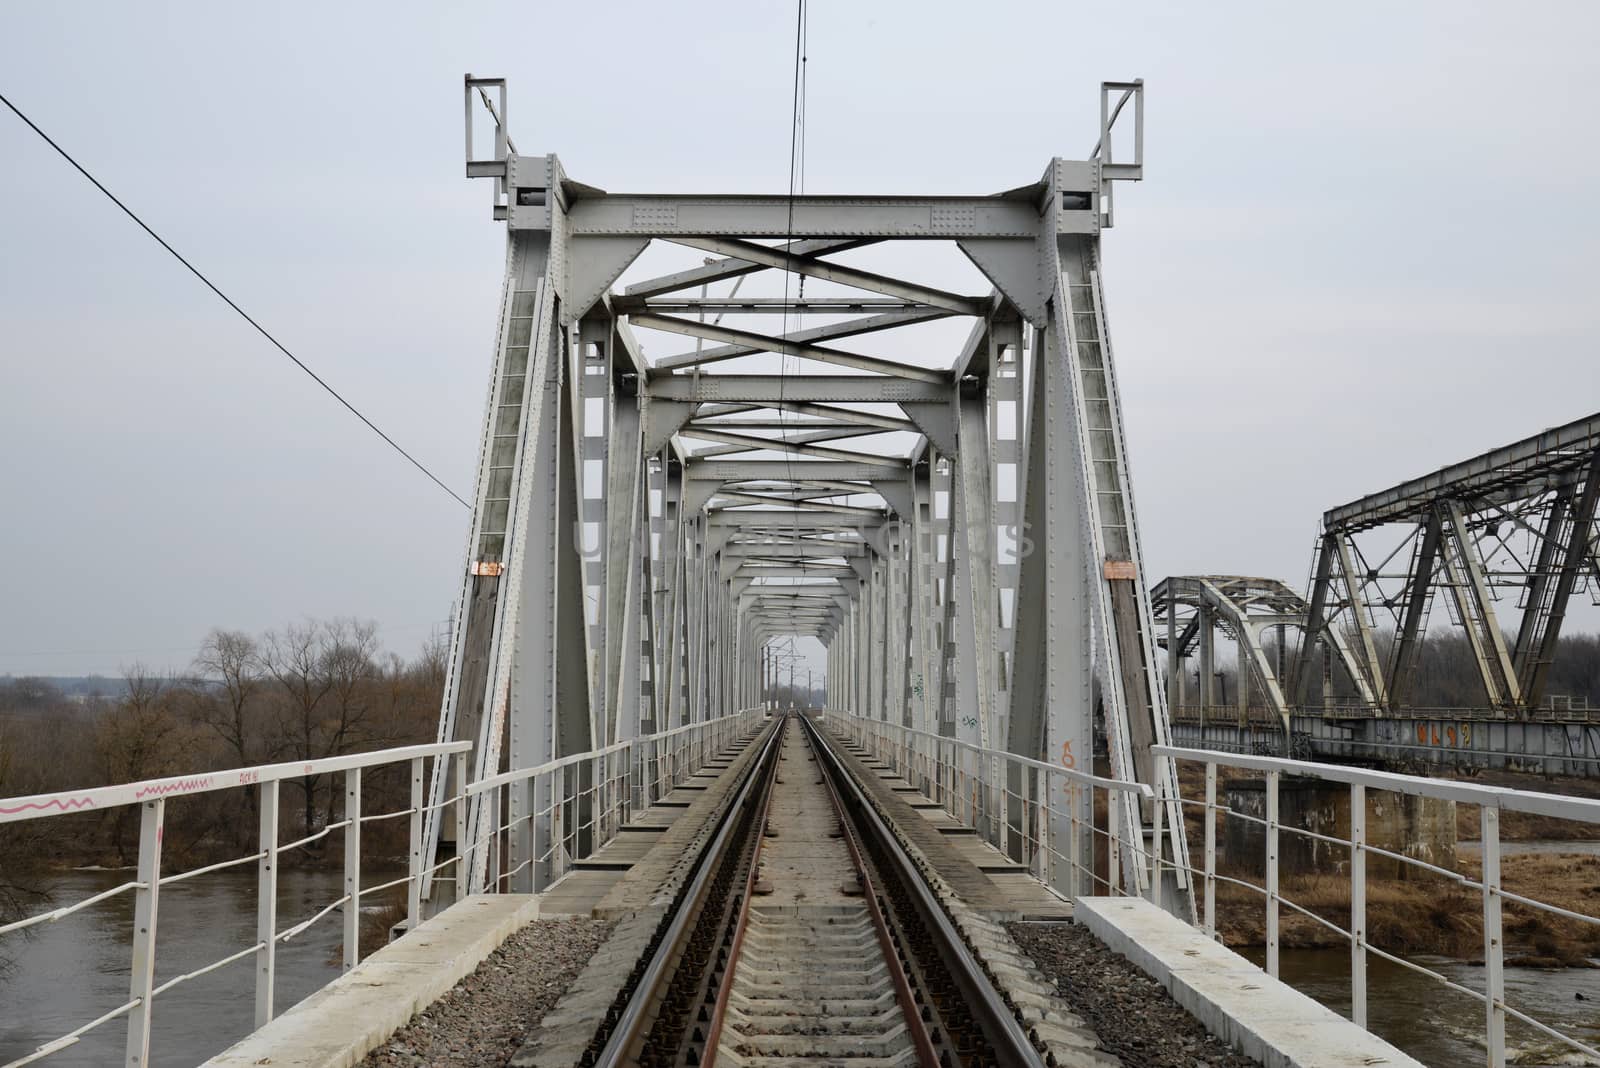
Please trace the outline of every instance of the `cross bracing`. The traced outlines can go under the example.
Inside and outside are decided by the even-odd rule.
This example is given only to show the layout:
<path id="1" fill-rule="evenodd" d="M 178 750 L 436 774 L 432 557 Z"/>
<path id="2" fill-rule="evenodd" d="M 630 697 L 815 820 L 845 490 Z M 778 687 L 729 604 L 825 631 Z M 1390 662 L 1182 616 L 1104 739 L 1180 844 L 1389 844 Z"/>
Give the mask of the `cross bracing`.
<path id="1" fill-rule="evenodd" d="M 1135 519 L 1098 262 L 1113 181 L 1141 177 L 1142 84 L 1109 82 L 1103 89 L 1101 145 L 1089 160 L 1052 159 L 1038 180 L 991 196 L 615 194 L 569 179 L 558 157 L 514 152 L 497 113 L 493 157 L 474 159 L 469 130 L 467 174 L 494 180 L 493 214 L 508 227 L 506 281 L 440 736 L 473 739 L 480 778 L 759 704 L 764 648 L 806 636 L 824 646 L 829 706 L 1087 770 L 1101 752 L 1113 776 L 1172 786 L 1170 766 L 1149 753 L 1170 735 Z M 1118 825 L 1130 842 L 1151 817 L 1129 794 Z M 1131 101 L 1118 141 L 1132 141 L 1128 159 L 1112 158 L 1112 125 Z M 1183 857 L 1181 820 L 1167 822 L 1165 853 Z M 507 820 L 539 808 L 513 791 Z M 1016 818 L 999 796 L 979 800 L 999 819 Z M 536 881 L 537 866 L 513 855 L 507 868 Z M 1130 887 L 1149 878 L 1130 864 Z"/>
<path id="2" fill-rule="evenodd" d="M 1344 640 L 1354 649 L 1350 670 L 1357 708 L 1368 713 L 1394 712 L 1408 706 L 1421 644 L 1437 599 L 1468 641 L 1487 707 L 1511 714 L 1528 714 L 1540 708 L 1565 616 L 1574 596 L 1586 592 L 1600 604 L 1600 542 L 1595 533 L 1600 506 L 1600 417 L 1599 413 L 1561 425 L 1325 512 L 1317 545 L 1307 609 L 1308 626 L 1293 669 L 1291 700 L 1310 701 L 1319 674 L 1314 663 L 1318 650 Z"/>

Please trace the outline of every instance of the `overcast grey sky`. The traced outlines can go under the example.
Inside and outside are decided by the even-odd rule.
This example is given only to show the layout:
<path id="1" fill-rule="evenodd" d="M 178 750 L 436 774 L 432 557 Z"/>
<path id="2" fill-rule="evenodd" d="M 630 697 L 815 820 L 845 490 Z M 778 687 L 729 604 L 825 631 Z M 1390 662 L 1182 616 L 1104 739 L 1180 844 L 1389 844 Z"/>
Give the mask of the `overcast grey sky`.
<path id="1" fill-rule="evenodd" d="M 1347 3 L 1341 5 L 813 2 L 810 20 L 807 191 L 993 192 L 1035 180 L 1051 155 L 1081 156 L 1093 141 L 1099 79 L 1147 79 L 1147 181 L 1118 191 L 1118 227 L 1105 238 L 1108 299 L 1149 571 L 1265 573 L 1303 586 L 1318 515 L 1330 505 L 1600 408 L 1597 209 L 1600 4 Z M 512 132 L 524 152 L 558 151 L 573 178 L 610 189 L 782 191 L 786 186 L 792 4 L 81 3 L 0 5 L 0 88 L 271 330 L 465 496 L 469 490 L 499 289 L 503 233 L 487 216 L 488 188 L 462 179 L 460 76 L 467 70 L 510 78 Z M 0 674 L 111 672 L 131 660 L 182 667 L 212 625 L 258 630 L 308 615 L 373 617 L 390 647 L 408 653 L 450 613 L 468 518 L 197 284 L 7 112 L 0 119 Z"/>

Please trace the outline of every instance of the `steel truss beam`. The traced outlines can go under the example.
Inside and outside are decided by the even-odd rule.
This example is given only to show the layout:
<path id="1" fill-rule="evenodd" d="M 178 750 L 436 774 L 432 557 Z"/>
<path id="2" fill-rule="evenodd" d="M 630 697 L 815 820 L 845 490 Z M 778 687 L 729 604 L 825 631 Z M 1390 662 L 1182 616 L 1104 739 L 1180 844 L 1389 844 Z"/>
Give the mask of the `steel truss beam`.
<path id="1" fill-rule="evenodd" d="M 1481 682 L 1485 705 L 1513 714 L 1529 714 L 1543 704 L 1550 663 L 1571 596 L 1589 563 L 1600 471 L 1600 416 L 1596 414 L 1458 463 L 1325 512 L 1307 611 L 1310 625 L 1295 662 L 1296 695 L 1306 701 L 1316 646 L 1330 636 L 1350 636 L 1356 656 L 1356 703 L 1366 711 L 1397 711 L 1408 706 L 1423 635 L 1427 635 L 1434 596 L 1440 593 L 1467 642 Z M 1508 607 L 1521 611 L 1510 643 L 1501 624 Z M 1517 603 L 1507 606 L 1505 592 L 1513 591 Z"/>
<path id="2" fill-rule="evenodd" d="M 1088 770 L 1100 730 L 1116 777 L 1174 786 L 1170 763 L 1152 758 L 1150 745 L 1170 740 L 1130 487 L 1097 259 L 1111 180 L 1139 177 L 1138 164 L 1052 159 L 1039 180 L 995 196 L 794 197 L 612 194 L 569 180 L 556 156 L 520 156 L 498 137 L 496 158 L 468 169 L 496 180 L 495 211 L 509 229 L 507 285 L 441 737 L 476 737 L 480 776 L 755 705 L 766 698 L 770 643 L 810 635 L 825 643 L 829 705 Z M 832 257 L 883 240 L 954 241 L 993 287 L 977 296 L 851 265 Z M 973 320 L 967 343 L 923 366 L 832 347 L 838 339 L 891 333 L 960 314 Z M 1013 801 L 1022 784 L 993 781 L 975 800 L 1015 850 L 1029 836 L 1069 836 L 1071 827 L 1026 828 Z M 699 267 L 622 286 L 619 280 L 652 239 L 719 257 Z M 848 373 L 722 374 L 717 363 L 766 353 L 835 365 Z M 860 290 L 865 295 L 776 296 L 759 288 L 781 274 Z M 769 333 L 723 317 L 804 313 L 849 318 Z M 634 330 L 692 337 L 699 347 L 648 362 Z M 1124 848 L 1139 847 L 1150 811 L 1118 802 Z M 1030 858 L 1062 890 L 1089 890 L 1042 854 Z M 1185 857 L 1182 820 L 1167 819 L 1162 852 Z M 1178 873 L 1166 899 L 1190 907 L 1187 878 Z M 1149 871 L 1125 866 L 1126 890 L 1142 890 Z M 547 874 L 530 865 L 517 877 L 531 889 Z M 565 801 L 566 826 L 589 826 Z M 513 799 L 527 813 L 538 798 Z M 570 837 L 555 849 L 585 849 Z"/>

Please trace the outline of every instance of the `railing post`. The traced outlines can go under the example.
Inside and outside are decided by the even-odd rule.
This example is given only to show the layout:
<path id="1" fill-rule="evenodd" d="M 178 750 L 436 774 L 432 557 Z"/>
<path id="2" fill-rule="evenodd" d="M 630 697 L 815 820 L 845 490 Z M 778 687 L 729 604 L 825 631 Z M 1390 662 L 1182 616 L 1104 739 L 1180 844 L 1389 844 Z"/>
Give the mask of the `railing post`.
<path id="1" fill-rule="evenodd" d="M 1010 846 L 1011 832 L 1010 809 L 1008 796 L 1009 790 L 1009 774 L 995 775 L 995 764 L 999 762 L 993 760 L 984 762 L 989 766 L 991 779 L 998 779 L 998 783 L 991 783 L 989 792 L 990 804 L 995 805 L 995 798 L 998 793 L 998 836 L 1000 853 L 1009 859 L 1011 855 Z"/>
<path id="2" fill-rule="evenodd" d="M 423 856 L 423 829 L 424 779 L 423 758 L 419 757 L 411 759 L 410 815 L 407 894 L 407 933 L 415 931 L 421 920 L 421 872 L 427 866 Z"/>
<path id="3" fill-rule="evenodd" d="M 1361 784 L 1350 784 L 1350 801 L 1351 848 L 1350 853 L 1351 903 L 1351 929 L 1352 1021 L 1364 1029 L 1367 1025 L 1366 909 L 1366 862 L 1365 787 Z"/>
<path id="4" fill-rule="evenodd" d="M 468 796 L 466 792 L 469 772 L 468 751 L 452 754 L 454 777 L 458 790 L 452 805 L 456 843 L 456 902 L 463 901 L 470 891 L 469 883 L 476 875 L 476 865 L 471 862 L 468 823 Z M 497 794 L 491 793 L 486 801 L 497 800 Z M 485 816 L 489 807 L 485 804 Z"/>
<path id="5" fill-rule="evenodd" d="M 635 807 L 635 784 L 638 779 L 635 761 L 637 739 L 629 740 L 622 755 L 623 781 L 622 785 L 623 825 L 628 822 Z M 641 753 L 645 746 L 637 746 Z"/>
<path id="6" fill-rule="evenodd" d="M 502 862 L 506 872 L 518 872 L 505 880 L 506 892 L 522 892 L 521 888 L 538 892 L 537 848 L 539 801 L 538 776 L 504 785 L 505 841 L 502 848 L 499 833 L 492 839 L 491 870 L 499 873 Z M 493 825 L 499 829 L 502 800 L 499 787 L 484 796 L 483 805 L 493 807 L 495 814 Z M 526 875 L 520 869 L 527 862 Z M 496 887 L 500 886 L 497 873 Z"/>
<path id="7" fill-rule="evenodd" d="M 489 829 L 486 839 L 486 891 L 493 893 L 501 892 L 500 838 L 501 834 L 500 820 L 501 810 L 501 800 L 499 787 L 486 792 L 483 796 L 483 819 L 488 823 Z M 474 847 L 472 860 L 476 860 Z"/>
<path id="8" fill-rule="evenodd" d="M 154 973 L 162 844 L 164 828 L 164 800 L 158 799 L 141 803 L 141 817 L 137 877 L 139 886 L 135 893 L 134 923 L 131 961 L 130 998 L 140 1001 L 129 1013 L 125 1057 L 126 1068 L 145 1068 L 148 1062 L 153 1003 Z"/>
<path id="9" fill-rule="evenodd" d="M 1152 903 L 1158 907 L 1162 907 L 1161 868 L 1161 853 L 1165 806 L 1164 785 L 1161 776 L 1156 775 L 1156 790 L 1153 807 L 1153 833 L 1150 862 L 1151 896 Z"/>
<path id="10" fill-rule="evenodd" d="M 1055 874 L 1055 867 L 1052 852 L 1052 801 L 1055 795 L 1051 785 L 1051 770 L 1040 770 L 1036 776 L 1037 788 L 1037 855 L 1040 859 L 1039 870 L 1044 883 L 1053 889 L 1058 889 Z"/>
<path id="11" fill-rule="evenodd" d="M 350 971 L 359 961 L 360 913 L 360 832 L 361 810 L 361 769 L 357 767 L 344 771 L 345 798 L 344 817 L 349 824 L 344 830 L 344 885 L 347 898 L 343 914 L 343 971 Z"/>
<path id="12" fill-rule="evenodd" d="M 1090 843 L 1090 854 L 1086 864 L 1083 854 L 1083 836 L 1081 827 L 1082 785 L 1068 776 L 1067 785 L 1069 804 L 1070 837 L 1068 842 L 1070 887 L 1071 895 L 1075 898 L 1086 893 L 1082 874 L 1088 870 L 1087 894 L 1094 895 L 1093 872 L 1092 839 Z M 1092 787 L 1089 799 L 1092 807 Z"/>
<path id="13" fill-rule="evenodd" d="M 564 860 L 566 831 L 565 824 L 565 796 L 566 768 L 561 768 L 551 773 L 551 810 L 549 835 L 550 873 L 552 883 L 565 872 Z"/>
<path id="14" fill-rule="evenodd" d="M 1205 817 L 1204 840 L 1204 932 L 1209 937 L 1216 938 L 1215 917 L 1216 831 L 1216 803 L 1217 769 L 1215 763 L 1208 761 L 1205 765 Z"/>
<path id="15" fill-rule="evenodd" d="M 1037 835 L 1030 835 L 1030 830 L 1035 824 L 1032 809 L 1034 791 L 1033 786 L 1034 769 L 1027 765 L 1019 765 L 1019 772 L 1021 783 L 1021 798 L 1018 829 L 1021 841 L 1021 859 L 1033 872 L 1037 846 Z"/>
<path id="16" fill-rule="evenodd" d="M 554 835 L 556 813 L 553 784 L 559 772 L 545 772 L 545 787 L 541 793 L 538 775 L 532 779 L 532 804 L 525 843 L 517 837 L 522 831 L 515 827 L 511 828 L 508 837 L 509 858 L 507 864 L 508 871 L 515 871 L 522 859 L 519 855 L 522 845 L 526 845 L 525 858 L 530 861 L 531 889 L 539 893 L 553 881 Z M 520 876 L 508 880 L 508 888 L 515 891 L 519 884 Z M 539 847 L 541 828 L 545 845 L 543 850 Z M 540 856 L 546 857 L 541 870 Z M 541 817 L 541 798 L 545 806 Z M 515 808 L 509 811 L 515 817 Z"/>
<path id="17" fill-rule="evenodd" d="M 1497 805 L 1483 804 L 1480 808 L 1484 927 L 1487 1061 L 1489 1068 L 1505 1068 L 1505 1018 L 1501 881 L 1501 861 Z"/>
<path id="18" fill-rule="evenodd" d="M 1120 835 L 1117 798 L 1108 787 L 1107 791 L 1108 867 L 1108 895 L 1114 896 L 1120 890 Z M 1091 788 L 1091 806 L 1092 804 L 1092 786 Z"/>
<path id="19" fill-rule="evenodd" d="M 271 1021 L 274 1011 L 275 966 L 279 796 L 280 782 L 275 779 L 260 783 L 258 791 L 259 823 L 258 850 L 261 854 L 258 864 L 257 937 L 254 1027 L 259 1029 Z"/>
<path id="20" fill-rule="evenodd" d="M 1267 816 L 1266 839 L 1266 957 L 1268 974 L 1275 979 L 1279 973 L 1279 921 L 1278 898 L 1279 863 L 1278 855 L 1279 837 L 1279 771 L 1271 771 L 1266 774 L 1266 796 Z"/>

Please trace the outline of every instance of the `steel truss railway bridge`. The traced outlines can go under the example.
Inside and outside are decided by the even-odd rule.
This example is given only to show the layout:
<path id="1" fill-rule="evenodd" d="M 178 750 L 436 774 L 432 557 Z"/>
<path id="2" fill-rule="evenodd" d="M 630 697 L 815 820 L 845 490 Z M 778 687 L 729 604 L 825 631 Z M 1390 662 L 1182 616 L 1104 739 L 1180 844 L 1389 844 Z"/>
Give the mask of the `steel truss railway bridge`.
<path id="1" fill-rule="evenodd" d="M 1600 775 L 1600 708 L 1590 708 L 1586 697 L 1551 691 L 1551 671 L 1568 611 L 1586 599 L 1600 605 L 1600 542 L 1595 533 L 1600 497 L 1600 413 L 1555 427 L 1329 510 L 1323 516 L 1306 596 L 1273 578 L 1228 575 L 1170 576 L 1151 591 L 1167 667 L 1168 704 L 1183 736 L 1221 744 L 1277 747 L 1291 735 L 1321 756 L 1509 767 L 1556 774 Z M 1442 600 L 1451 626 L 1431 632 L 1461 634 L 1476 689 L 1460 707 L 1428 707 L 1415 701 L 1423 641 L 1436 606 Z M 1232 705 L 1217 689 L 1216 638 L 1232 641 L 1238 653 Z"/>
<path id="2" fill-rule="evenodd" d="M 506 275 L 440 739 L 473 741 L 476 780 L 751 706 L 763 699 L 763 650 L 779 636 L 815 637 L 826 648 L 829 704 L 968 742 L 1088 769 L 1098 742 L 1113 777 L 1154 785 L 1172 774 L 1149 750 L 1170 740 L 1151 605 L 1143 568 L 1099 264 L 1100 235 L 1112 224 L 1114 185 L 1142 177 L 1143 84 L 1102 85 L 1099 140 L 1089 159 L 1050 159 L 1038 180 L 989 196 L 855 196 L 610 193 L 570 178 L 556 155 L 521 155 L 507 135 L 504 81 L 467 78 L 467 174 L 493 182 L 493 215 L 507 226 Z M 984 283 L 961 292 L 918 278 L 933 245 L 955 246 Z M 697 265 L 617 287 L 618 278 L 655 245 L 688 251 Z M 493 127 L 492 152 L 474 149 L 474 111 L 481 100 Z M 1131 844 L 1150 818 L 1130 796 L 1120 822 Z M 534 882 L 528 834 L 513 844 L 512 866 Z M 511 798 L 511 823 L 544 806 L 524 790 Z M 1183 827 L 1168 826 L 1165 849 L 1183 855 Z M 431 782 L 436 801 L 452 788 L 443 770 Z"/>
<path id="3" fill-rule="evenodd" d="M 1546 701 L 1555 644 L 1574 598 L 1599 594 L 1600 416 L 1580 420 L 1326 512 L 1305 596 L 1274 578 L 1148 575 L 1143 567 L 1099 262 L 1117 183 L 1142 178 L 1143 83 L 1102 85 L 1098 142 L 1085 160 L 1050 159 L 1039 180 L 987 196 L 615 194 L 569 179 L 555 155 L 521 155 L 508 135 L 505 82 L 466 78 L 466 174 L 491 183 L 493 216 L 507 227 L 506 273 L 446 687 L 435 744 L 0 800 L 0 826 L 41 821 L 68 835 L 113 809 L 138 810 L 138 865 L 116 886 L 0 924 L 0 938 L 75 921 L 114 925 L 128 944 L 129 987 L 64 1033 L 0 1027 L 0 1060 L 11 1068 L 64 1056 L 148 1068 L 160 1003 L 232 964 L 251 964 L 254 1030 L 207 1064 L 354 1064 L 536 916 L 598 918 L 614 924 L 547 1016 L 519 1036 L 513 1065 L 768 1063 L 853 1056 L 878 1036 L 895 1064 L 1100 1066 L 1117 1018 L 1090 1028 L 1004 925 L 1014 919 L 1084 929 L 1160 981 L 1216 1038 L 1268 1063 L 1418 1064 L 1367 1029 L 1368 961 L 1379 956 L 1482 1006 L 1483 1036 L 1465 1057 L 1499 1068 L 1532 1036 L 1599 1059 L 1591 1021 L 1506 984 L 1508 940 L 1524 936 L 1527 909 L 1594 926 L 1593 909 L 1502 878 L 1501 813 L 1600 826 L 1600 801 L 1209 748 L 1218 636 L 1239 647 L 1238 741 L 1262 698 L 1269 738 L 1285 742 L 1315 716 L 1325 754 L 1366 759 L 1398 740 L 1351 724 L 1403 724 L 1433 601 L 1442 596 L 1468 645 L 1503 749 L 1514 726 L 1577 714 Z M 1482 898 L 1481 977 L 1468 986 L 1368 939 L 1368 860 L 1385 880 L 1414 867 Z M 211 931 L 215 959 L 178 975 L 156 965 L 164 886 L 243 866 L 257 874 L 255 933 Z M 254 851 L 182 871 L 162 861 L 166 804 L 244 791 L 260 828 Z M 1278 980 L 1282 910 L 1313 919 L 1350 946 L 1348 1020 Z M 339 933 L 323 933 L 346 973 L 287 1013 L 277 1000 L 279 951 L 337 913 Z M 343 892 L 306 915 L 279 915 L 282 859 L 338 834 Z M 796 638 L 826 649 L 826 708 L 773 717 L 771 653 Z M 337 775 L 338 817 L 284 841 L 282 783 Z M 1219 945 L 1219 891 L 1262 911 L 1262 967 Z M 407 871 L 374 878 L 362 830 L 406 819 Z M 405 937 L 364 961 L 361 914 L 404 895 Z M 1457 805 L 1477 813 L 1478 860 L 1454 871 Z M 1317 821 L 1280 809 L 1280 780 L 1318 791 Z M 1433 813 L 1449 835 L 1419 850 L 1399 811 Z M 1327 879 L 1348 881 L 1347 907 L 1292 900 Z M 410 786 L 403 808 L 380 809 L 382 776 Z M 480 156 L 473 126 L 493 128 Z"/>

